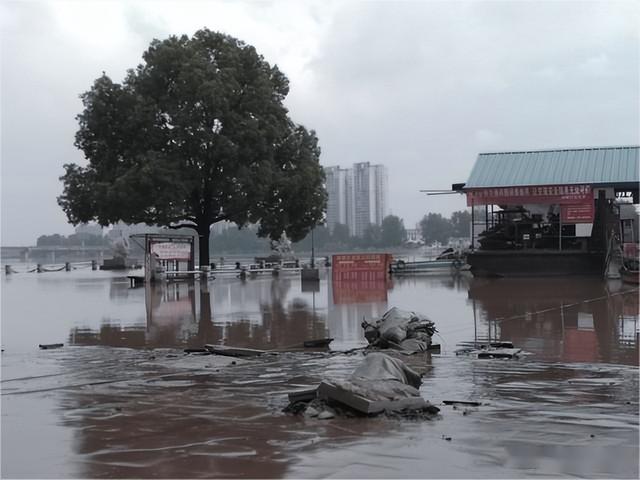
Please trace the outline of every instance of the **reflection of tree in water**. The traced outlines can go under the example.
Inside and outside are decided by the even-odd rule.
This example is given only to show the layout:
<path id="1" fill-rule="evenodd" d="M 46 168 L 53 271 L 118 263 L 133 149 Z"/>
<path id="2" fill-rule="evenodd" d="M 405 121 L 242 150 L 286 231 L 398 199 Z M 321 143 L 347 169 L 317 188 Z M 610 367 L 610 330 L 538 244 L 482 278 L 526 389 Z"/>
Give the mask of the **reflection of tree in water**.
<path id="1" fill-rule="evenodd" d="M 306 340 L 325 337 L 327 332 L 324 321 L 316 315 L 305 300 L 293 299 L 289 305 L 285 306 L 286 299 L 292 284 L 290 279 L 275 279 L 269 283 L 268 300 L 259 301 L 261 321 L 257 322 L 246 316 L 224 324 L 216 322 L 216 313 L 212 307 L 212 297 L 207 285 L 202 285 L 199 294 L 199 313 L 197 333 L 188 338 L 187 345 L 191 347 L 200 347 L 207 343 L 231 345 L 241 347 L 264 349 L 277 348 L 301 344 Z M 260 289 L 264 284 L 260 283 L 239 285 L 238 288 Z M 250 295 L 260 298 L 259 292 L 250 290 Z"/>
<path id="2" fill-rule="evenodd" d="M 188 346 L 192 348 L 199 348 L 208 343 L 213 344 L 217 344 L 223 337 L 224 330 L 222 326 L 214 325 L 212 318 L 211 295 L 207 284 L 202 284 L 199 291 L 200 309 L 200 314 L 198 320 L 198 324 L 197 333 L 189 338 L 187 341 Z"/>
<path id="3" fill-rule="evenodd" d="M 638 364 L 638 342 L 622 342 L 620 336 L 620 326 L 624 316 L 623 311 L 627 295 L 619 295 L 588 302 L 584 301 L 607 296 L 606 284 L 599 278 L 577 277 L 573 278 L 507 279 L 473 279 L 469 291 L 469 296 L 479 308 L 486 323 L 478 328 L 481 335 L 486 338 L 488 332 L 494 338 L 514 341 L 517 346 L 549 358 L 581 362 L 612 362 L 630 364 Z M 519 318 L 501 321 L 496 320 L 515 316 Z"/>
<path id="4" fill-rule="evenodd" d="M 247 288 L 248 296 L 259 305 L 260 321 L 241 311 L 234 315 L 234 321 L 229 323 L 216 322 L 212 293 L 208 284 L 178 283 L 162 284 L 146 287 L 145 296 L 147 318 L 146 327 L 122 327 L 120 320 L 105 318 L 99 330 L 84 328 L 73 328 L 70 333 L 70 343 L 76 345 L 100 345 L 135 348 L 154 347 L 201 347 L 206 343 L 217 344 L 223 343 L 231 345 L 266 349 L 297 345 L 306 340 L 327 337 L 325 321 L 318 317 L 306 301 L 296 298 L 287 304 L 287 299 L 292 283 L 290 279 L 274 279 L 268 283 L 238 284 L 236 288 Z M 238 305 L 238 310 L 245 308 Z"/>
<path id="5" fill-rule="evenodd" d="M 324 322 L 317 317 L 309 308 L 307 303 L 299 299 L 294 299 L 290 305 L 285 309 L 281 302 L 267 303 L 261 303 L 262 325 L 254 325 L 247 321 L 229 325 L 226 337 L 226 344 L 266 349 L 277 348 L 302 344 L 306 340 L 326 337 L 326 330 Z"/>

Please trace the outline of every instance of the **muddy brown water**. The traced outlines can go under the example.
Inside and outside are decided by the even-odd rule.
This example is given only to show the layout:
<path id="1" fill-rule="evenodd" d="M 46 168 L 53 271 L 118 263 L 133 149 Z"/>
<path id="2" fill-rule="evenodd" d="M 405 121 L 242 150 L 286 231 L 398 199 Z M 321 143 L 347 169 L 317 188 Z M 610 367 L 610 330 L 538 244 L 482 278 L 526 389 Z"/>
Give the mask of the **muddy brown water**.
<path id="1" fill-rule="evenodd" d="M 11 275 L 2 279 L 2 394 L 1 471 L 3 478 L 194 478 L 199 477 L 248 478 L 514 478 L 549 477 L 638 478 L 639 427 L 638 378 L 638 291 L 628 286 L 595 278 L 512 279 L 485 280 L 462 276 L 438 276 L 395 279 L 391 283 L 367 282 L 334 284 L 323 274 L 319 285 L 304 285 L 295 277 L 249 279 L 219 278 L 204 285 L 183 283 L 132 289 L 123 274 L 85 271 Z M 401 420 L 387 417 L 320 420 L 283 414 L 287 391 L 316 385 L 322 378 L 346 377 L 360 362 L 362 355 L 338 353 L 365 345 L 360 322 L 380 315 L 393 305 L 424 313 L 437 323 L 441 353 L 407 357 L 406 361 L 423 374 L 422 395 L 441 408 L 440 417 L 429 421 Z M 529 353 L 520 360 L 478 360 L 454 354 L 459 342 L 509 340 Z M 183 355 L 184 347 L 200 347 L 206 342 L 265 349 L 294 349 L 246 361 L 213 356 Z M 333 336 L 332 352 L 295 350 L 304 340 Z M 480 407 L 444 405 L 442 400 L 470 400 L 482 402 Z M 40 350 L 38 344 L 64 342 L 62 349 Z"/>

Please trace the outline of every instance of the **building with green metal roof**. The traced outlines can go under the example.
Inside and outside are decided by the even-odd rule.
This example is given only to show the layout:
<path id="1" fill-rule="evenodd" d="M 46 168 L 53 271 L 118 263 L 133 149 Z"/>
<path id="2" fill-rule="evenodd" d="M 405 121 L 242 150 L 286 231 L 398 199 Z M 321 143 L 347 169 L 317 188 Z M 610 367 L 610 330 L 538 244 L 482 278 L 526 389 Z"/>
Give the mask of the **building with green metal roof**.
<path id="1" fill-rule="evenodd" d="M 470 256 L 472 267 L 494 274 L 546 274 L 585 273 L 602 270 L 603 261 L 607 263 L 613 248 L 613 241 L 625 243 L 624 227 L 621 223 L 620 208 L 621 204 L 639 204 L 640 166 L 640 146 L 619 146 L 611 147 L 572 148 L 480 153 L 465 184 L 454 185 L 454 190 L 466 193 L 468 207 L 472 207 L 472 251 L 477 243 L 481 249 Z M 637 242 L 638 235 L 634 234 L 633 242 Z M 478 207 L 485 207 L 483 212 L 478 212 Z M 637 224 L 631 230 L 637 231 Z"/>
<path id="2" fill-rule="evenodd" d="M 621 146 L 619 147 L 603 147 L 530 151 L 485 153 L 480 153 L 463 189 L 541 185 L 561 185 L 588 184 L 596 186 L 615 186 L 621 188 L 637 188 L 640 181 L 640 146 Z"/>

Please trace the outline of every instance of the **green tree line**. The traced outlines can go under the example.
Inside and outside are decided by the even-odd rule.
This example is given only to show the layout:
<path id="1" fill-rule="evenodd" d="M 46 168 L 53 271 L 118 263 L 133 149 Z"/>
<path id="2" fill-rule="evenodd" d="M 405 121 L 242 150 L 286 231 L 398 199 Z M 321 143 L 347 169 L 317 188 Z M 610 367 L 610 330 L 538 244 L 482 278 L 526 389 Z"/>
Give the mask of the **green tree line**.
<path id="1" fill-rule="evenodd" d="M 401 246 L 406 242 L 406 231 L 402 219 L 392 214 L 383 219 L 381 226 L 370 224 L 361 237 L 351 236 L 347 225 L 337 223 L 332 230 L 326 226 L 318 226 L 313 231 L 313 240 L 314 248 L 319 251 L 334 251 L 355 249 L 386 248 Z M 270 250 L 270 244 L 268 240 L 257 236 L 257 227 L 252 226 L 242 229 L 232 227 L 218 234 L 212 234 L 210 241 L 210 249 L 214 254 L 221 253 L 266 252 Z M 294 251 L 311 251 L 312 237 L 311 232 L 306 237 L 292 245 Z"/>
<path id="2" fill-rule="evenodd" d="M 341 251 L 357 249 L 386 248 L 400 247 L 406 244 L 407 238 L 406 230 L 402 219 L 394 215 L 389 215 L 383 219 L 381 226 L 370 224 L 361 237 L 351 236 L 347 225 L 336 224 L 332 230 L 325 226 L 318 226 L 313 231 L 313 243 L 316 251 Z M 420 232 L 426 245 L 430 245 L 436 242 L 447 244 L 451 238 L 470 238 L 471 214 L 467 211 L 455 211 L 449 218 L 437 213 L 426 213 L 419 224 Z M 269 252 L 270 248 L 269 240 L 258 237 L 256 227 L 251 226 L 244 229 L 230 228 L 219 234 L 212 235 L 210 242 L 211 251 L 215 253 Z M 294 251 L 310 251 L 312 242 L 310 233 L 304 239 L 293 244 Z"/>
<path id="3" fill-rule="evenodd" d="M 427 213 L 422 219 L 419 224 L 424 243 L 430 245 L 437 241 L 443 244 L 447 244 L 451 238 L 470 238 L 471 214 L 467 211 L 456 211 L 451 214 L 450 218 L 443 217 L 440 213 Z"/>

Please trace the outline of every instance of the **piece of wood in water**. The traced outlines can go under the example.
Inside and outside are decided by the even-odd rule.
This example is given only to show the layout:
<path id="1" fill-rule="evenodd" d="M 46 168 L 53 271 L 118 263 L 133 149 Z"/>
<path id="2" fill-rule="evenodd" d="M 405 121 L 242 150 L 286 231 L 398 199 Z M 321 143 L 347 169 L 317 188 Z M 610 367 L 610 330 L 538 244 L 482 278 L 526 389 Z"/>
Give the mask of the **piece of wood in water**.
<path id="1" fill-rule="evenodd" d="M 465 401 L 449 400 L 445 400 L 442 402 L 446 405 L 454 405 L 458 404 L 459 405 L 476 406 L 480 406 L 481 404 L 480 402 L 470 401 Z"/>
<path id="2" fill-rule="evenodd" d="M 479 359 L 504 358 L 512 358 L 522 351 L 521 349 L 509 348 L 499 348 L 501 349 L 487 350 L 477 351 L 477 356 Z"/>
<path id="3" fill-rule="evenodd" d="M 511 341 L 501 341 L 499 342 L 495 342 L 488 344 L 493 348 L 509 348 L 511 349 L 515 347 Z"/>
<path id="4" fill-rule="evenodd" d="M 262 355 L 266 352 L 263 350 L 252 349 L 218 345 L 206 344 L 205 347 L 208 351 L 214 354 L 226 356 L 239 357 L 249 357 Z"/>
<path id="5" fill-rule="evenodd" d="M 333 400 L 348 406 L 364 414 L 371 414 L 380 413 L 386 410 L 391 411 L 397 411 L 405 409 L 420 409 L 426 406 L 427 402 L 421 397 L 410 397 L 397 400 L 391 400 L 373 401 L 338 387 L 328 382 L 323 381 L 318 388 L 318 398 Z"/>
<path id="6" fill-rule="evenodd" d="M 325 338 L 323 339 L 319 339 L 304 341 L 303 344 L 304 348 L 312 348 L 327 347 L 333 340 L 333 338 Z"/>
<path id="7" fill-rule="evenodd" d="M 506 341 L 492 342 L 488 344 L 478 341 L 479 342 L 469 341 L 467 342 L 461 342 L 457 344 L 460 346 L 471 347 L 479 349 L 486 349 L 487 347 L 494 348 L 514 348 L 512 341 Z"/>
<path id="8" fill-rule="evenodd" d="M 303 402 L 309 402 L 317 398 L 317 394 L 318 388 L 302 390 L 294 391 L 288 393 L 288 398 L 290 403 Z"/>
<path id="9" fill-rule="evenodd" d="M 184 351 L 186 353 L 211 353 L 208 349 L 204 348 L 185 348 Z"/>
<path id="10" fill-rule="evenodd" d="M 56 343 L 54 344 L 39 344 L 39 348 L 42 349 L 51 349 L 62 348 L 64 344 L 60 343 Z"/>
<path id="11" fill-rule="evenodd" d="M 441 345 L 439 344 L 432 344 L 427 347 L 427 351 L 435 351 L 440 352 L 441 348 Z"/>

